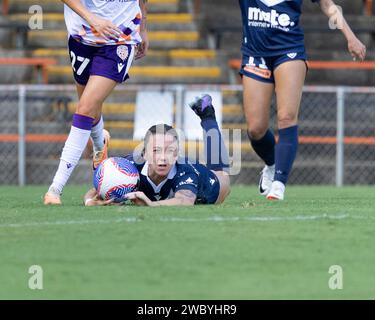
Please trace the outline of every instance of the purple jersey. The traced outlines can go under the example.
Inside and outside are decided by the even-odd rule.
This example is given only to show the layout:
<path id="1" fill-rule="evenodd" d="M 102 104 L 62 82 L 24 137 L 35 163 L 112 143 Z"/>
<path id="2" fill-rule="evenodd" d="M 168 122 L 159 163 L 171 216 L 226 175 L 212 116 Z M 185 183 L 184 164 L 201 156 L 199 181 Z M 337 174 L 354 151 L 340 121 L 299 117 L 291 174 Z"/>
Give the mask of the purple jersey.
<path id="1" fill-rule="evenodd" d="M 70 36 L 85 44 L 95 46 L 111 45 L 126 44 L 135 45 L 141 42 L 142 40 L 139 33 L 142 16 L 139 4 L 139 0 L 80 0 L 81 2 L 89 11 L 97 16 L 110 21 L 117 26 L 123 33 L 116 39 L 103 39 L 91 25 L 71 9 L 68 5 L 64 4 L 64 13 L 66 25 Z"/>

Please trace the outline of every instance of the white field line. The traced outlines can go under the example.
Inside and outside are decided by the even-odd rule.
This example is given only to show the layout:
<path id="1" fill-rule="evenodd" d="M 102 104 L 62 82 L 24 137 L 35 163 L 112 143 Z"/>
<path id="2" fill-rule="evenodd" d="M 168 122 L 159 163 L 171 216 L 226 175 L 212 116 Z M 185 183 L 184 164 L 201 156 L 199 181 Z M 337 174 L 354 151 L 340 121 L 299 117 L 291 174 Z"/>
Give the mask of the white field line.
<path id="1" fill-rule="evenodd" d="M 265 222 L 300 221 L 330 220 L 344 220 L 348 219 L 371 220 L 375 220 L 375 217 L 367 216 L 354 216 L 347 214 L 337 214 L 335 215 L 324 214 L 320 215 L 306 215 L 284 216 L 250 216 L 236 217 L 214 216 L 199 218 L 169 217 L 162 217 L 156 218 L 152 217 L 149 221 L 156 222 L 187 222 L 185 223 L 194 222 L 241 222 L 245 221 L 252 222 Z M 104 219 L 96 220 L 72 220 L 50 221 L 41 222 L 19 223 L 6 223 L 0 224 L 0 228 L 12 228 L 35 227 L 53 226 L 76 225 L 102 224 L 135 223 L 144 221 L 142 219 L 135 217 L 126 217 L 122 218 L 105 220 Z"/>

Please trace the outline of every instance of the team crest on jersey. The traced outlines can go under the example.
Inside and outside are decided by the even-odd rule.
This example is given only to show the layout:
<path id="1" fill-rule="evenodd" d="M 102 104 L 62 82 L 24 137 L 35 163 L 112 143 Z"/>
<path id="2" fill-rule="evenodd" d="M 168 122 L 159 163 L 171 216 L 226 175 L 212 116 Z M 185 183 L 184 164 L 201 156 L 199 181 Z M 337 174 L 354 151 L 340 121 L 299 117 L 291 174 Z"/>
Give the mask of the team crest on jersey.
<path id="1" fill-rule="evenodd" d="M 129 54 L 129 51 L 127 46 L 121 45 L 117 47 L 117 54 L 120 58 L 121 59 L 124 61 L 128 58 Z"/>
<path id="2" fill-rule="evenodd" d="M 269 7 L 274 6 L 287 1 L 294 1 L 292 0 L 259 0 L 263 3 Z"/>

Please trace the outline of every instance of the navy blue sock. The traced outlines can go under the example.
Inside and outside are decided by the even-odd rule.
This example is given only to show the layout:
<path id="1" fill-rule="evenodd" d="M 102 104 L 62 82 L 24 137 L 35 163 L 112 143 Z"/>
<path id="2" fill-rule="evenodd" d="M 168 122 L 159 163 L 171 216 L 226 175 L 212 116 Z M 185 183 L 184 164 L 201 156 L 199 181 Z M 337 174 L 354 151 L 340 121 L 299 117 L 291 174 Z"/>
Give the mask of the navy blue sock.
<path id="1" fill-rule="evenodd" d="M 201 121 L 201 125 L 204 131 L 204 139 L 206 160 L 207 164 L 206 165 L 208 169 L 216 171 L 222 171 L 226 168 L 229 168 L 229 157 L 227 149 L 222 138 L 222 136 L 216 120 L 209 118 Z"/>
<path id="2" fill-rule="evenodd" d="M 275 176 L 274 180 L 279 181 L 286 185 L 288 177 L 293 165 L 293 163 L 296 157 L 298 146 L 298 125 L 279 130 L 279 140 L 276 146 L 275 161 Z"/>
<path id="3" fill-rule="evenodd" d="M 258 156 L 264 161 L 266 165 L 271 166 L 275 164 L 275 138 L 273 134 L 270 130 L 267 130 L 266 134 L 260 139 L 258 140 L 253 140 L 248 131 L 248 136 L 250 140 L 252 147 Z"/>

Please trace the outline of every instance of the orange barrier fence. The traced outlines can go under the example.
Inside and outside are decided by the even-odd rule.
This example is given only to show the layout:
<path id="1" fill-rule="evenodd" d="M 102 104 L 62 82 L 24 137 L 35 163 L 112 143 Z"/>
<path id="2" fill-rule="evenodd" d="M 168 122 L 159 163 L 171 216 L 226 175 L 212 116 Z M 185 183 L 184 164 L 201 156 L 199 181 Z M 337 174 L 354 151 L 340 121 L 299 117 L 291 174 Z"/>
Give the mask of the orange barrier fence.
<path id="1" fill-rule="evenodd" d="M 373 0 L 364 0 L 365 12 L 366 15 L 371 16 L 373 12 Z"/>
<path id="2" fill-rule="evenodd" d="M 327 69 L 346 70 L 348 69 L 375 70 L 375 61 L 353 62 L 355 61 L 308 61 L 308 65 L 310 69 L 320 69 L 318 70 Z M 228 62 L 230 68 L 237 70 L 241 68 L 241 59 L 233 59 Z"/>
<path id="3" fill-rule="evenodd" d="M 2 3 L 2 11 L 3 15 L 7 15 L 9 11 L 9 1 L 7 0 L 3 0 Z"/>
<path id="4" fill-rule="evenodd" d="M 27 134 L 25 137 L 25 141 L 31 143 L 62 143 L 66 141 L 68 135 L 62 134 Z M 334 136 L 299 136 L 299 144 L 322 144 L 335 145 L 337 142 L 337 138 Z M 344 144 L 349 145 L 375 145 L 375 137 L 344 137 Z M 0 134 L 0 143 L 10 143 L 19 141 L 19 134 Z"/>
<path id="5" fill-rule="evenodd" d="M 44 84 L 48 84 L 48 66 L 53 65 L 54 65 L 58 62 L 54 59 L 46 58 L 0 58 L 0 65 L 30 65 L 36 67 L 38 72 L 42 71 L 41 72 L 41 74 L 37 77 L 41 79 Z"/>

